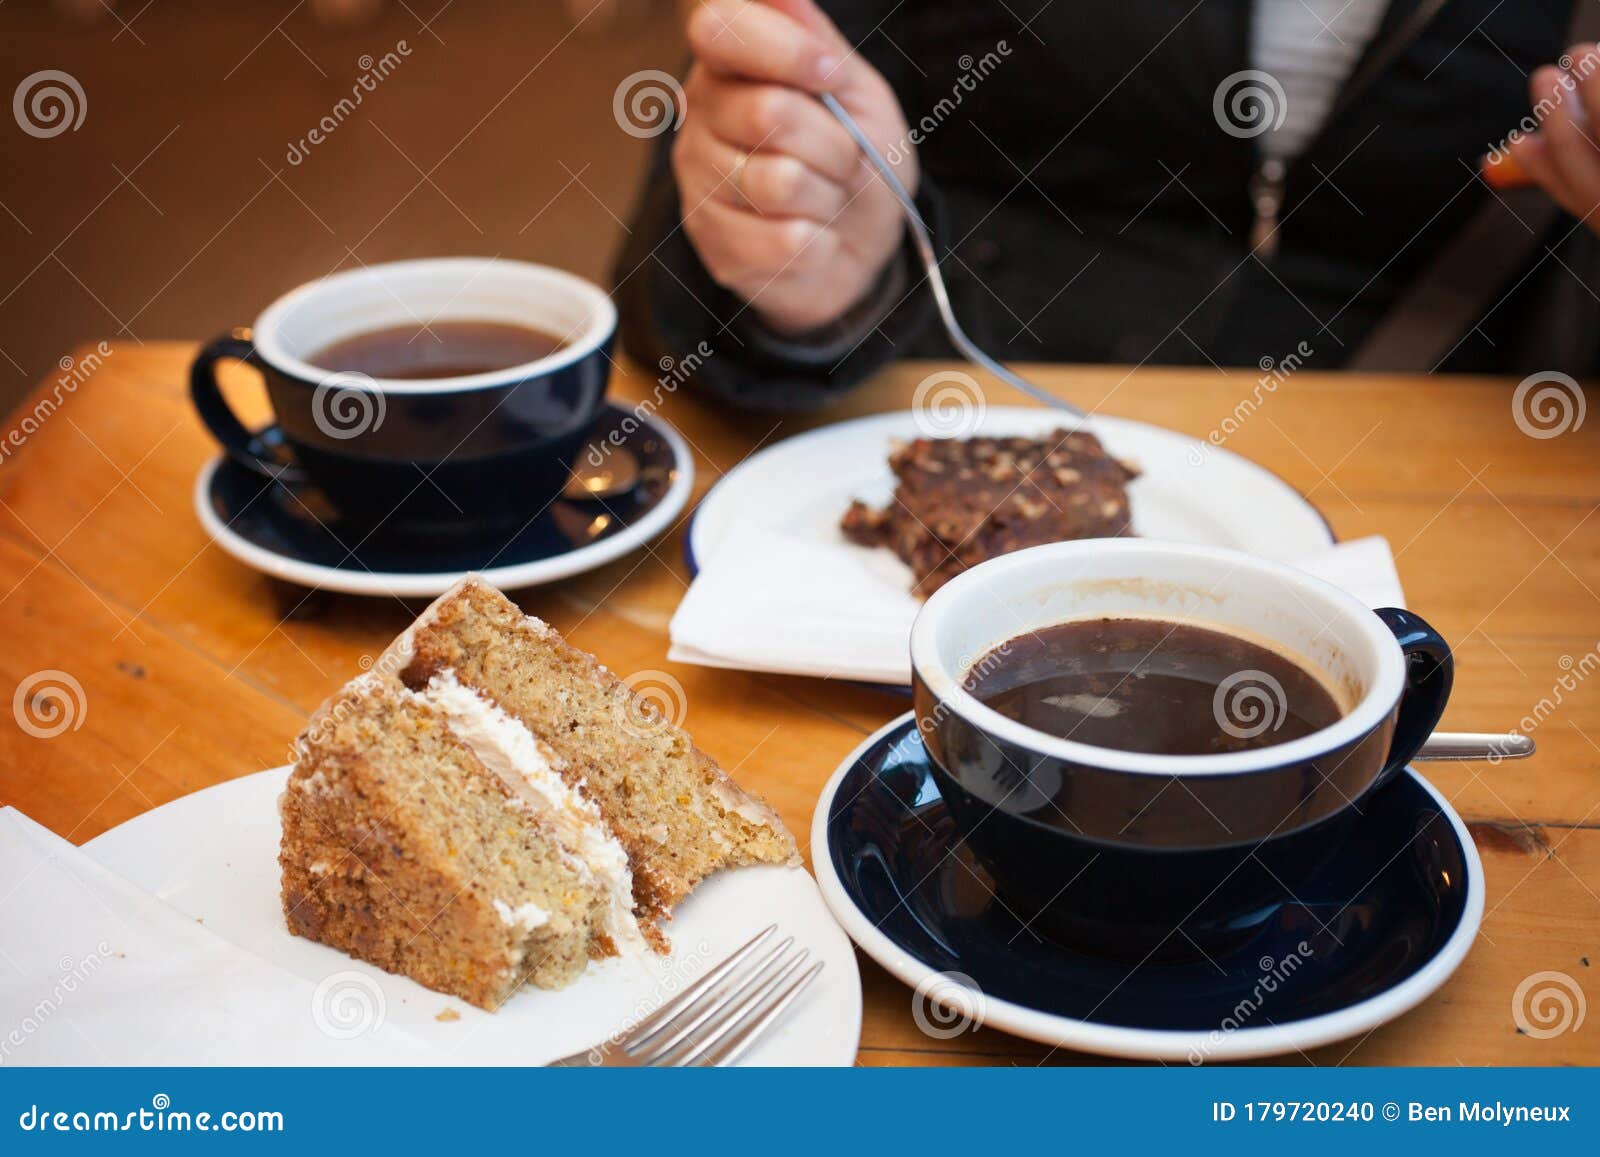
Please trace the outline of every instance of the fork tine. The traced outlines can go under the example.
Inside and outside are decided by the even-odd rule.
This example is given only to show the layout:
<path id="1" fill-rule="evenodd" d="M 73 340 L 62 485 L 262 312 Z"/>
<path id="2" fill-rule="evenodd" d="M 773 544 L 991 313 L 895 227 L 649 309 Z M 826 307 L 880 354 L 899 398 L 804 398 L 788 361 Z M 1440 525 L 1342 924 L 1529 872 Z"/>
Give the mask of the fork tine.
<path id="1" fill-rule="evenodd" d="M 726 975 L 764 941 L 776 931 L 777 925 L 773 922 L 695 981 L 683 991 L 627 1030 L 619 1039 L 619 1043 L 630 1052 L 646 1043 L 667 1022 L 691 1005 L 700 995 Z"/>
<path id="2" fill-rule="evenodd" d="M 811 983 L 823 969 L 825 961 L 819 960 L 781 991 L 771 996 L 743 1019 L 750 1022 L 710 1052 L 702 1055 L 693 1063 L 698 1066 L 711 1066 L 732 1065 L 759 1039 L 763 1033 Z"/>
<path id="3" fill-rule="evenodd" d="M 755 978 L 739 991 L 737 1003 L 723 1011 L 697 1035 L 684 1042 L 685 1052 L 678 1052 L 669 1059 L 656 1062 L 680 1066 L 692 1065 L 738 1026 L 742 1019 L 774 991 L 780 988 L 809 958 L 809 950 L 801 949 L 797 955 L 785 959 L 777 973 L 756 983 Z"/>
<path id="4" fill-rule="evenodd" d="M 729 1004 L 748 992 L 751 986 L 764 983 L 794 942 L 793 937 L 787 937 L 769 950 L 754 965 L 741 967 L 737 972 L 732 973 L 678 1016 L 661 1025 L 651 1039 L 627 1050 L 639 1063 L 654 1064 L 714 1016 L 720 1018 Z"/>

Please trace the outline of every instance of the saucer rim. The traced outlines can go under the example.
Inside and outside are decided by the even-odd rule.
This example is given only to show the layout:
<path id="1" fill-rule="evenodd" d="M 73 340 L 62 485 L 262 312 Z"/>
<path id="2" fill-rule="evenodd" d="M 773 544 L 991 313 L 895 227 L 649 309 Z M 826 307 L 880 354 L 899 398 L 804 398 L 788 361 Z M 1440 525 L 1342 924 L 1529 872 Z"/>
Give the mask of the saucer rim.
<path id="1" fill-rule="evenodd" d="M 243 537 L 218 517 L 210 502 L 212 482 L 228 454 L 220 451 L 198 471 L 193 490 L 194 510 L 208 539 L 237 561 L 256 571 L 304 587 L 365 596 L 436 597 L 459 580 L 467 571 L 412 573 L 343 569 L 305 561 L 267 549 Z M 613 536 L 544 559 L 487 568 L 475 573 L 502 589 L 524 589 L 563 580 L 601 567 L 652 541 L 667 529 L 688 504 L 695 480 L 695 465 L 686 440 L 670 423 L 656 415 L 641 415 L 632 408 L 608 403 L 606 408 L 633 418 L 667 442 L 674 458 L 675 477 L 662 499 L 641 518 Z"/>
<path id="2" fill-rule="evenodd" d="M 1412 1010 L 1439 989 L 1459 967 L 1476 939 L 1485 908 L 1484 872 L 1480 855 L 1463 820 L 1440 791 L 1412 766 L 1405 770 L 1433 799 L 1450 824 L 1462 849 L 1468 892 L 1459 920 L 1444 944 L 1411 977 L 1345 1008 L 1277 1025 L 1238 1028 L 1213 1041 L 1213 1030 L 1181 1030 L 1122 1027 L 1050 1013 L 981 993 L 982 1025 L 1056 1047 L 1128 1059 L 1190 1062 L 1197 1051 L 1205 1062 L 1244 1060 L 1307 1050 L 1368 1032 Z M 903 983 L 933 998 L 932 978 L 945 975 L 908 951 L 870 921 L 854 901 L 835 868 L 828 839 L 828 817 L 842 781 L 871 749 L 895 731 L 915 724 L 914 712 L 906 712 L 877 729 L 846 756 L 824 786 L 813 814 L 810 841 L 813 871 L 830 911 L 860 949 Z"/>

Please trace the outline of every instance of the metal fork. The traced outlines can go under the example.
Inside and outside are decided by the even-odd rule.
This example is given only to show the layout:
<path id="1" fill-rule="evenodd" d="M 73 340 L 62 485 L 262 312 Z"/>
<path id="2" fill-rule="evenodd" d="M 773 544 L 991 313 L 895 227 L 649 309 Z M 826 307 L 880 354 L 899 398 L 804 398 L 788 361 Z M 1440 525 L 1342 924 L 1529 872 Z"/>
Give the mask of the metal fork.
<path id="1" fill-rule="evenodd" d="M 952 343 L 966 359 L 991 373 L 1019 391 L 1048 406 L 1066 411 L 1081 419 L 1088 418 L 1082 409 L 1022 377 L 986 353 L 969 338 L 955 317 L 930 233 L 913 200 L 887 161 L 851 116 L 831 93 L 822 93 L 820 100 L 851 136 L 862 154 L 899 202 L 930 285 L 941 321 Z"/>
<path id="2" fill-rule="evenodd" d="M 792 935 L 758 953 L 778 929 L 772 923 L 662 1007 L 626 1030 L 589 1048 L 550 1063 L 556 1067 L 673 1067 L 733 1065 L 766 1031 L 824 968 L 821 960 L 800 971 L 810 955 L 808 948 L 795 949 Z"/>

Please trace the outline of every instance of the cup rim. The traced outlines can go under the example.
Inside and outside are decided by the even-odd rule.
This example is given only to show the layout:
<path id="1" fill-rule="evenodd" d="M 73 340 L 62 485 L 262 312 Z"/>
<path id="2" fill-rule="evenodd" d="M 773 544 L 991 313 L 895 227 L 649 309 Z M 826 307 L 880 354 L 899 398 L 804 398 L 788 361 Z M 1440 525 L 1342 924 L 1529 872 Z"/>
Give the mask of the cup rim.
<path id="1" fill-rule="evenodd" d="M 1398 643 L 1381 619 L 1359 600 L 1330 583 L 1286 564 L 1225 548 L 1135 539 L 1096 539 L 1048 544 L 1017 551 L 982 563 L 947 582 L 926 600 L 911 629 L 910 659 L 914 674 L 938 701 L 969 724 L 1025 750 L 1080 765 L 1112 771 L 1161 776 L 1205 776 L 1263 772 L 1303 762 L 1358 741 L 1377 728 L 1398 704 L 1405 682 L 1405 659 Z M 1012 572 L 1049 560 L 1102 557 L 1110 553 L 1136 558 L 1156 556 L 1202 558 L 1262 571 L 1307 593 L 1340 605 L 1357 629 L 1376 647 L 1380 668 L 1362 698 L 1334 724 L 1289 742 L 1218 755 L 1148 754 L 1098 746 L 1050 735 L 1018 722 L 985 705 L 962 686 L 965 671 L 951 672 L 940 663 L 936 645 L 936 632 L 972 593 Z"/>
<path id="2" fill-rule="evenodd" d="M 381 393 L 397 395 L 436 395 L 507 386 L 528 378 L 545 375 L 575 363 L 592 354 L 616 333 L 618 313 L 609 295 L 596 283 L 557 267 L 511 259 L 467 257 L 435 257 L 371 264 L 313 279 L 278 297 L 260 312 L 252 326 L 251 339 L 260 360 L 289 376 L 317 385 L 334 379 L 343 388 L 369 385 Z M 456 275 L 490 267 L 511 268 L 558 284 L 591 305 L 591 320 L 580 335 L 544 358 L 485 373 L 449 378 L 411 379 L 381 378 L 324 369 L 289 353 L 280 342 L 278 331 L 286 315 L 318 294 L 391 274 L 422 272 Z"/>

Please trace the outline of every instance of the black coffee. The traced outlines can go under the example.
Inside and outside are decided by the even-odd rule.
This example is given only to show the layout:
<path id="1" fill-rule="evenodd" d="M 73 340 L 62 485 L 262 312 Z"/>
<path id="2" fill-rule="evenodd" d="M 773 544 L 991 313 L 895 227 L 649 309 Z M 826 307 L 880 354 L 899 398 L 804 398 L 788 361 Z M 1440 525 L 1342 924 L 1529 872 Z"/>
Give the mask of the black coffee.
<path id="1" fill-rule="evenodd" d="M 1319 678 L 1279 653 L 1242 638 L 1189 623 L 1151 619 L 1111 618 L 1068 622 L 1014 638 L 974 663 L 964 682 L 965 689 L 997 712 L 1038 731 L 1095 746 L 1148 754 L 1203 755 L 1241 751 L 1287 742 L 1331 725 L 1342 716 L 1341 708 Z"/>
<path id="2" fill-rule="evenodd" d="M 528 326 L 486 321 L 438 321 L 425 325 L 402 325 L 362 333 L 336 342 L 311 355 L 307 360 L 326 371 L 355 372 L 376 378 L 401 379 L 437 379 L 493 372 L 541 359 L 565 347 L 565 339 Z"/>

